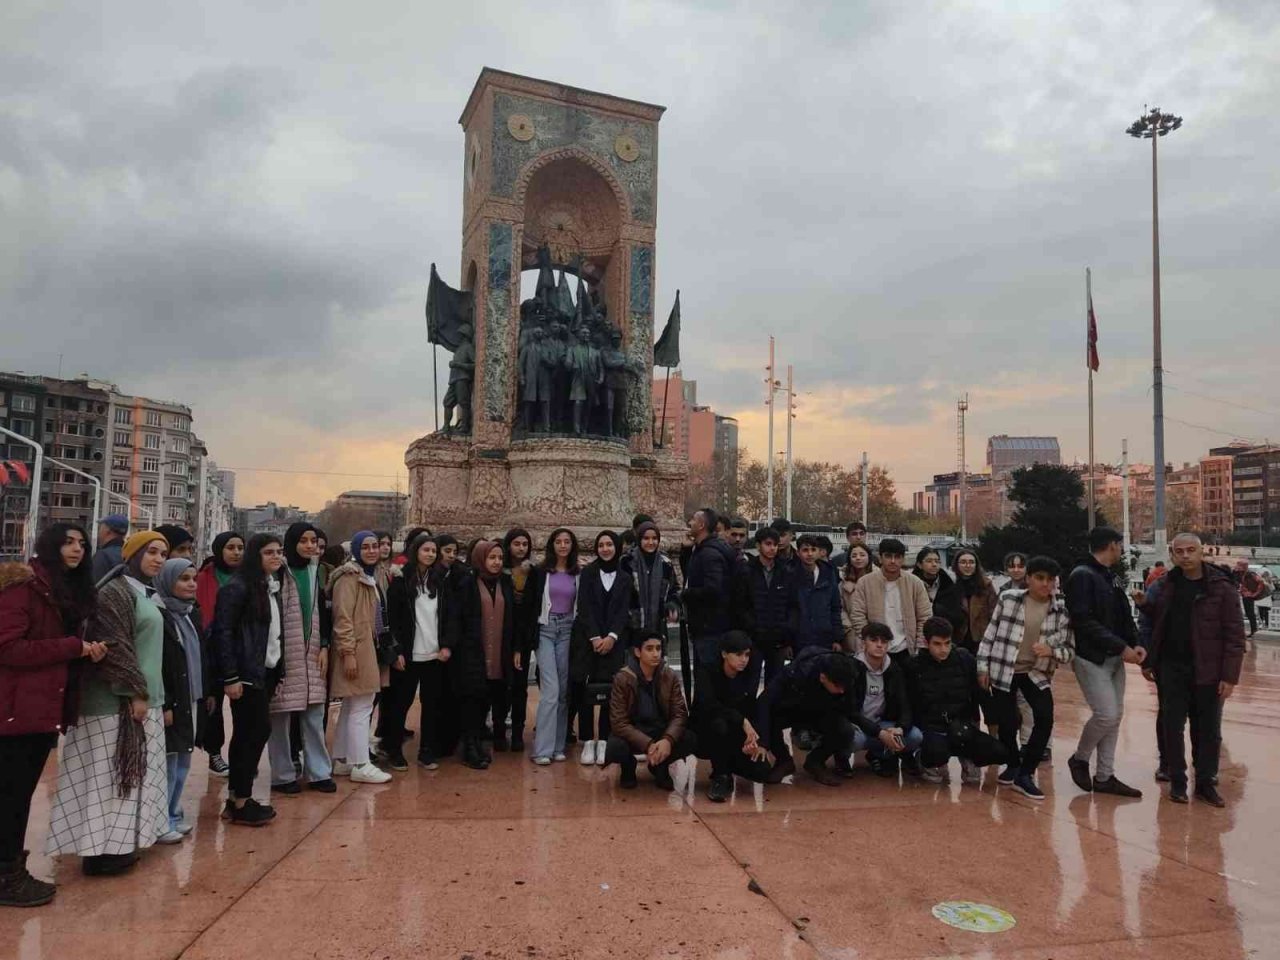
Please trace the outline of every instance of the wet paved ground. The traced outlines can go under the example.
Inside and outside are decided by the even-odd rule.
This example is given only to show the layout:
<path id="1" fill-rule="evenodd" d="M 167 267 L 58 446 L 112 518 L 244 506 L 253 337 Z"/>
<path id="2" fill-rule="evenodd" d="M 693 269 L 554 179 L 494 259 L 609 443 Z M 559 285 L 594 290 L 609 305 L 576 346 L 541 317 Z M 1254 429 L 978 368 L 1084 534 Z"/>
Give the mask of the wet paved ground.
<path id="1" fill-rule="evenodd" d="M 230 827 L 217 818 L 225 782 L 210 778 L 198 760 L 187 788 L 187 810 L 200 812 L 196 830 L 181 846 L 153 848 L 129 876 L 85 879 L 75 858 L 32 857 L 33 872 L 59 882 L 59 896 L 49 908 L 0 911 L 0 958 L 358 958 L 658 957 L 669 958 L 899 958 L 964 956 L 1055 959 L 1280 958 L 1280 646 L 1264 641 L 1248 656 L 1246 677 L 1225 712 L 1222 787 L 1228 809 L 1170 805 L 1152 783 L 1155 696 L 1135 672 L 1130 675 L 1118 773 L 1147 792 L 1140 802 L 1078 794 L 1064 763 L 1087 713 L 1069 669 L 1057 678 L 1056 761 L 1040 775 L 1049 799 L 1038 805 L 989 780 L 980 788 L 951 786 L 885 782 L 869 773 L 837 789 L 809 782 L 753 790 L 744 782 L 729 805 L 705 800 L 706 762 L 695 790 L 680 771 L 676 796 L 649 787 L 620 792 L 613 769 L 582 768 L 576 761 L 537 769 L 526 758 L 500 754 L 490 772 L 473 772 L 452 763 L 433 774 L 415 768 L 384 787 L 341 783 L 338 794 L 275 799 L 279 818 L 261 831 Z M 961 931 L 933 919 L 932 906 L 953 899 L 992 904 L 1014 915 L 1016 927 L 995 935 Z M 53 764 L 38 792 L 28 844 L 43 847 Z"/>

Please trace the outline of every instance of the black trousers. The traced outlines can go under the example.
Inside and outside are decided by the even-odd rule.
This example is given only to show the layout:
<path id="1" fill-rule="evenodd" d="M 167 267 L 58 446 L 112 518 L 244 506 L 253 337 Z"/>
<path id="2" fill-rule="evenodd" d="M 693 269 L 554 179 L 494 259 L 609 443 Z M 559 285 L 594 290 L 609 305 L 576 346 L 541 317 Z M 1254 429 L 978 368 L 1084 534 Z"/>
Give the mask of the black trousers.
<path id="1" fill-rule="evenodd" d="M 609 715 L 609 706 L 607 702 L 597 705 L 589 694 L 587 682 L 574 682 L 571 697 L 576 707 L 578 736 L 580 740 L 608 740 L 611 733 L 611 727 Z M 599 717 L 597 722 L 595 709 L 599 705 Z"/>
<path id="2" fill-rule="evenodd" d="M 49 754 L 57 742 L 57 733 L 34 733 L 11 736 L 0 736 L 0 770 L 4 771 L 0 779 L 0 864 L 13 862 L 19 859 L 23 851 L 32 798 Z"/>
<path id="3" fill-rule="evenodd" d="M 506 738 L 505 721 L 510 705 L 511 694 L 510 681 L 505 679 L 487 680 L 488 702 L 480 720 L 480 726 L 483 730 L 485 715 L 491 715 L 493 736 L 495 741 Z"/>
<path id="4" fill-rule="evenodd" d="M 821 712 L 782 708 L 776 708 L 771 712 L 769 737 L 770 749 L 779 762 L 784 762 L 793 758 L 783 736 L 785 729 L 800 728 L 817 732 L 820 737 L 820 744 L 808 753 L 806 762 L 823 763 L 833 755 L 847 756 L 853 752 L 855 737 L 855 729 L 852 722 L 835 710 Z"/>
<path id="5" fill-rule="evenodd" d="M 969 738 L 963 742 L 953 736 L 946 730 L 922 729 L 924 739 L 920 754 L 921 763 L 927 767 L 944 766 L 952 756 L 970 760 L 979 766 L 1012 763 L 1017 753 L 1011 754 L 999 740 L 979 730 L 975 724 L 971 730 Z"/>
<path id="6" fill-rule="evenodd" d="M 1165 661 L 1158 667 L 1161 727 L 1166 771 L 1174 785 L 1185 787 L 1188 781 L 1184 731 L 1192 713 L 1199 715 L 1198 724 L 1192 729 L 1195 778 L 1197 785 L 1207 783 L 1218 775 L 1221 737 L 1221 705 L 1216 686 L 1196 684 L 1193 664 Z"/>
<path id="7" fill-rule="evenodd" d="M 252 797 L 252 792 L 262 754 L 270 738 L 269 692 L 261 688 L 244 685 L 241 698 L 231 701 L 232 731 L 228 753 L 230 796 L 235 799 L 248 799 Z"/>
<path id="8" fill-rule="evenodd" d="M 993 717 L 998 727 L 999 739 L 1012 761 L 1018 763 L 1021 774 L 1033 774 L 1043 758 L 1043 753 L 1051 737 L 1054 720 L 1054 702 L 1051 690 L 1041 688 L 1025 673 L 1014 673 L 1011 691 L 991 690 L 992 713 L 988 715 L 988 726 Z M 1017 740 L 1020 721 L 1016 700 L 1017 692 L 1022 693 L 1032 711 L 1033 726 L 1019 755 Z"/>
<path id="9" fill-rule="evenodd" d="M 637 767 L 636 753 L 631 745 L 620 737 L 610 735 L 606 742 L 606 763 L 617 763 L 624 773 L 635 774 Z M 666 769 L 673 762 L 695 754 L 697 747 L 697 739 L 694 733 L 686 728 L 679 740 L 674 744 L 669 756 L 657 769 Z"/>
<path id="10" fill-rule="evenodd" d="M 736 775 L 758 782 L 763 782 L 770 770 L 768 762 L 751 760 L 742 751 L 746 738 L 741 715 L 734 714 L 728 718 L 718 718 L 696 724 L 697 756 L 710 760 L 712 776 Z"/>
<path id="11" fill-rule="evenodd" d="M 214 695 L 214 707 L 209 717 L 202 746 L 205 751 L 211 756 L 221 754 L 226 741 L 224 715 L 224 693 L 220 687 Z"/>
<path id="12" fill-rule="evenodd" d="M 1158 706 L 1156 724 L 1156 736 L 1160 769 L 1167 769 L 1165 744 L 1163 696 L 1160 691 L 1160 685 L 1158 676 L 1156 685 L 1158 700 Z M 1200 763 L 1199 757 L 1200 735 L 1200 717 L 1197 704 L 1193 702 L 1188 714 L 1191 745 L 1191 761 L 1193 767 L 1198 767 Z M 1222 705 L 1219 701 L 1219 710 Z"/>
<path id="13" fill-rule="evenodd" d="M 1246 616 L 1250 626 L 1250 636 L 1257 632 L 1256 600 L 1249 598 L 1242 598 Z"/>
<path id="14" fill-rule="evenodd" d="M 392 669 L 390 694 L 384 704 L 388 727 L 393 730 L 405 728 L 406 719 L 416 696 L 420 699 L 419 740 L 418 757 L 432 762 L 441 755 L 441 709 L 446 665 L 438 661 L 407 661 L 404 672 Z M 399 744 L 390 739 L 387 744 L 388 748 Z"/>
<path id="15" fill-rule="evenodd" d="M 528 666 L 529 654 L 523 656 L 523 668 L 514 672 L 511 680 L 510 695 L 511 734 L 513 738 L 523 736 L 526 723 L 528 702 L 529 674 Z"/>

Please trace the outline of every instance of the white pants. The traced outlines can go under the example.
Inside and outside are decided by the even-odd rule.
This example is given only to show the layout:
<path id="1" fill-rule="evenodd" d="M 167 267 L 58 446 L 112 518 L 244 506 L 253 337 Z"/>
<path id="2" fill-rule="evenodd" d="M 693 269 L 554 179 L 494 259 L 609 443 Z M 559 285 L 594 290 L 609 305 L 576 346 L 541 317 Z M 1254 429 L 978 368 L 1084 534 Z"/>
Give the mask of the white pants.
<path id="1" fill-rule="evenodd" d="M 374 693 L 345 697 L 342 702 L 336 728 L 332 756 L 357 766 L 370 762 L 369 739 L 374 699 Z"/>

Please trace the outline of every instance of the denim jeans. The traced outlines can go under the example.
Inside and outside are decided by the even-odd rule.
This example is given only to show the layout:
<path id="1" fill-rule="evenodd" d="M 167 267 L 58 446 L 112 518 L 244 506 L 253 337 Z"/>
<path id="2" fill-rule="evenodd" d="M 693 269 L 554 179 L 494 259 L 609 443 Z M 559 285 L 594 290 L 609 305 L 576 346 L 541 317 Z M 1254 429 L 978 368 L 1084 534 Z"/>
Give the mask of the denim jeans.
<path id="1" fill-rule="evenodd" d="M 1084 727 L 1074 757 L 1089 762 L 1096 748 L 1097 755 L 1096 779 L 1106 780 L 1114 775 L 1114 765 L 1120 725 L 1123 714 L 1125 690 L 1125 663 L 1119 655 L 1107 657 L 1101 666 L 1079 656 L 1071 663 L 1082 692 L 1092 712 L 1090 718 Z"/>
<path id="2" fill-rule="evenodd" d="M 540 626 L 537 654 L 540 696 L 536 714 L 536 728 L 533 751 L 533 757 L 551 757 L 565 751 L 568 717 L 570 640 L 574 618 L 572 614 L 559 614 L 551 613 L 547 624 Z"/>
<path id="3" fill-rule="evenodd" d="M 168 796 L 169 829 L 174 831 L 183 820 L 183 814 L 181 806 L 181 798 L 191 764 L 192 752 L 166 753 Z"/>
<path id="4" fill-rule="evenodd" d="M 856 728 L 854 738 L 854 752 L 866 750 L 869 756 L 883 757 L 889 754 L 887 748 L 878 740 L 871 740 L 860 728 Z M 905 730 L 902 738 L 905 747 L 904 754 L 909 756 L 921 747 L 924 739 L 923 734 L 919 729 L 913 726 Z M 896 722 L 882 719 L 879 724 L 881 730 L 891 729 L 897 726 Z"/>
<path id="5" fill-rule="evenodd" d="M 273 787 L 293 782 L 296 778 L 290 739 L 290 727 L 292 718 L 296 716 L 300 721 L 303 745 L 303 756 L 307 778 L 312 783 L 332 778 L 332 765 L 325 741 L 324 714 L 324 704 L 312 704 L 304 711 L 271 713 L 271 731 L 268 748 Z"/>

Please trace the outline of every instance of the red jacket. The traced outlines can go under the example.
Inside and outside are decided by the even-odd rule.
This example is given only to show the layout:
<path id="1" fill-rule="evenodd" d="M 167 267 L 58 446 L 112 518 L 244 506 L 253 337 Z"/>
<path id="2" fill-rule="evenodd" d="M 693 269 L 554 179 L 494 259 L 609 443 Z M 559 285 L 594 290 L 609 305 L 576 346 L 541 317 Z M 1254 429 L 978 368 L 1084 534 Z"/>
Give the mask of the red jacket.
<path id="1" fill-rule="evenodd" d="M 0 564 L 0 736 L 58 732 L 75 722 L 78 706 L 75 682 L 69 682 L 69 666 L 81 657 L 83 648 L 80 636 L 68 636 L 61 615 L 52 598 L 48 577 L 42 567 L 18 563 Z"/>
<path id="2" fill-rule="evenodd" d="M 216 575 L 216 568 L 212 558 L 208 558 L 197 574 L 197 585 L 196 602 L 200 611 L 203 631 L 208 636 L 213 622 L 219 585 Z"/>

